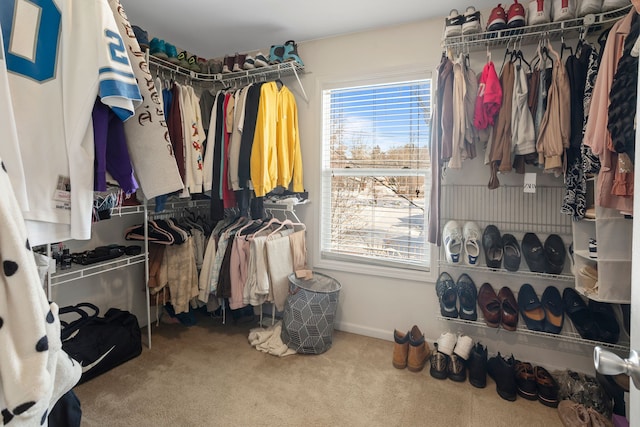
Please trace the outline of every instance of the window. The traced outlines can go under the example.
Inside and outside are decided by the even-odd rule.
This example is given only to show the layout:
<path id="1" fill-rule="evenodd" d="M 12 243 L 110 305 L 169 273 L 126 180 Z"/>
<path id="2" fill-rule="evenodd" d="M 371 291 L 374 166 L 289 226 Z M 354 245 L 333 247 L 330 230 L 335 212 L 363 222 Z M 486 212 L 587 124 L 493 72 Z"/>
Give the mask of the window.
<path id="1" fill-rule="evenodd" d="M 429 148 L 431 104 L 431 79 L 417 80 L 323 90 L 323 139 L 321 253 L 322 258 L 422 270 L 429 269 L 430 250 L 426 235 L 427 214 L 431 181 Z"/>

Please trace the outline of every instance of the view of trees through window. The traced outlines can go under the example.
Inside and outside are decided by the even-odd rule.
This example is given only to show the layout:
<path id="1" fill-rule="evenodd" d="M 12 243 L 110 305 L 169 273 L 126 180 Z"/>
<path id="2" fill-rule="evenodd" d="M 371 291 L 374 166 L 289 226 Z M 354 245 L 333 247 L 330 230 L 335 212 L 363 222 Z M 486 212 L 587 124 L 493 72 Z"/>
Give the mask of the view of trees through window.
<path id="1" fill-rule="evenodd" d="M 324 119 L 323 218 L 323 254 L 361 257 L 378 262 L 390 262 L 428 267 L 429 251 L 425 231 L 430 186 L 429 123 L 431 104 L 431 81 L 424 80 L 325 91 Z"/>

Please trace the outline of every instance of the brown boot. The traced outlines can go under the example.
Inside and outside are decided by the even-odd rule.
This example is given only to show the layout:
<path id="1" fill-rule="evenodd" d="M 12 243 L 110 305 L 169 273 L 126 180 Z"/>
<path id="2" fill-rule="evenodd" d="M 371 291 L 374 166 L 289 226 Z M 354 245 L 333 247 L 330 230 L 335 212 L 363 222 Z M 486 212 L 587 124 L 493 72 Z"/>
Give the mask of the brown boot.
<path id="1" fill-rule="evenodd" d="M 409 331 L 405 334 L 395 329 L 394 334 L 394 341 L 395 341 L 393 353 L 393 366 L 398 369 L 404 369 L 407 365 L 407 360 L 409 348 Z"/>
<path id="2" fill-rule="evenodd" d="M 422 370 L 430 355 L 430 349 L 428 344 L 425 340 L 424 336 L 417 326 L 415 324 L 411 330 L 409 336 L 409 348 L 407 362 L 408 369 L 413 372 L 418 372 Z"/>

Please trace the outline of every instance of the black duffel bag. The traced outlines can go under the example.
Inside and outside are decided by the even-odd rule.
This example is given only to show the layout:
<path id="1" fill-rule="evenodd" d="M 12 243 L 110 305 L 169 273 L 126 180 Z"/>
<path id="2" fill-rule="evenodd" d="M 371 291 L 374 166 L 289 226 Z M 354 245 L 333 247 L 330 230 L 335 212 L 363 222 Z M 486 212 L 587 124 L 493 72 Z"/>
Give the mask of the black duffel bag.
<path id="1" fill-rule="evenodd" d="M 140 355 L 142 351 L 140 328 L 136 317 L 132 313 L 114 308 L 109 309 L 103 317 L 99 317 L 99 308 L 89 303 L 80 303 L 74 306 L 63 307 L 59 309 L 62 329 L 61 334 L 63 350 L 82 365 L 82 374 L 79 384 L 99 375 L 127 361 Z M 77 314 L 81 317 L 69 323 L 64 320 L 65 315 L 70 316 L 71 312 Z"/>

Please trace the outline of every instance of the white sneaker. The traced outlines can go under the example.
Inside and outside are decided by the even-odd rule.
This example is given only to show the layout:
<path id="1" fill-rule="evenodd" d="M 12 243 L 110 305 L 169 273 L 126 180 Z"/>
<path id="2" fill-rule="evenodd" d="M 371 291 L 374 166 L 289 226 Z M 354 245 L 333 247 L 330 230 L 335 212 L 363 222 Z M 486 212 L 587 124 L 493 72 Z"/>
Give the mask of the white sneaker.
<path id="1" fill-rule="evenodd" d="M 576 14 L 576 0 L 553 0 L 552 17 L 553 22 L 555 22 L 567 20 L 574 19 Z"/>
<path id="2" fill-rule="evenodd" d="M 456 346 L 457 336 L 450 332 L 446 332 L 441 334 L 437 341 L 437 351 L 450 356 L 453 354 L 454 349 Z"/>
<path id="3" fill-rule="evenodd" d="M 445 20 L 445 38 L 457 36 L 460 36 L 462 32 L 462 26 L 465 19 L 463 15 L 459 14 L 458 9 L 451 9 L 449 16 Z"/>
<path id="4" fill-rule="evenodd" d="M 536 25 L 549 23 L 551 21 L 550 14 L 550 6 L 551 0 L 532 0 L 528 5 L 527 21 L 528 19 L 527 25 Z"/>
<path id="5" fill-rule="evenodd" d="M 480 13 L 478 10 L 477 12 L 474 6 L 468 6 L 464 14 L 464 20 L 462 26 L 462 34 L 473 34 L 481 32 Z"/>
<path id="6" fill-rule="evenodd" d="M 448 263 L 454 264 L 458 264 L 461 262 L 461 258 L 463 246 L 463 241 L 462 230 L 459 224 L 456 221 L 452 220 L 446 223 L 443 230 L 443 240 L 446 259 Z"/>
<path id="7" fill-rule="evenodd" d="M 576 13 L 578 17 L 583 17 L 589 14 L 597 14 L 601 12 L 603 0 L 582 0 L 579 4 Z"/>
<path id="8" fill-rule="evenodd" d="M 629 5 L 631 1 L 627 0 L 604 0 L 602 4 L 601 12 L 606 12 L 622 8 Z"/>
<path id="9" fill-rule="evenodd" d="M 473 347 L 473 341 L 471 337 L 464 335 L 460 335 L 457 339 L 455 347 L 453 352 L 460 357 L 465 360 L 467 360 Z"/>
<path id="10" fill-rule="evenodd" d="M 465 259 L 466 263 L 472 266 L 478 265 L 479 258 L 481 251 L 481 246 L 482 232 L 479 226 L 475 222 L 469 221 L 465 223 L 463 232 Z"/>

